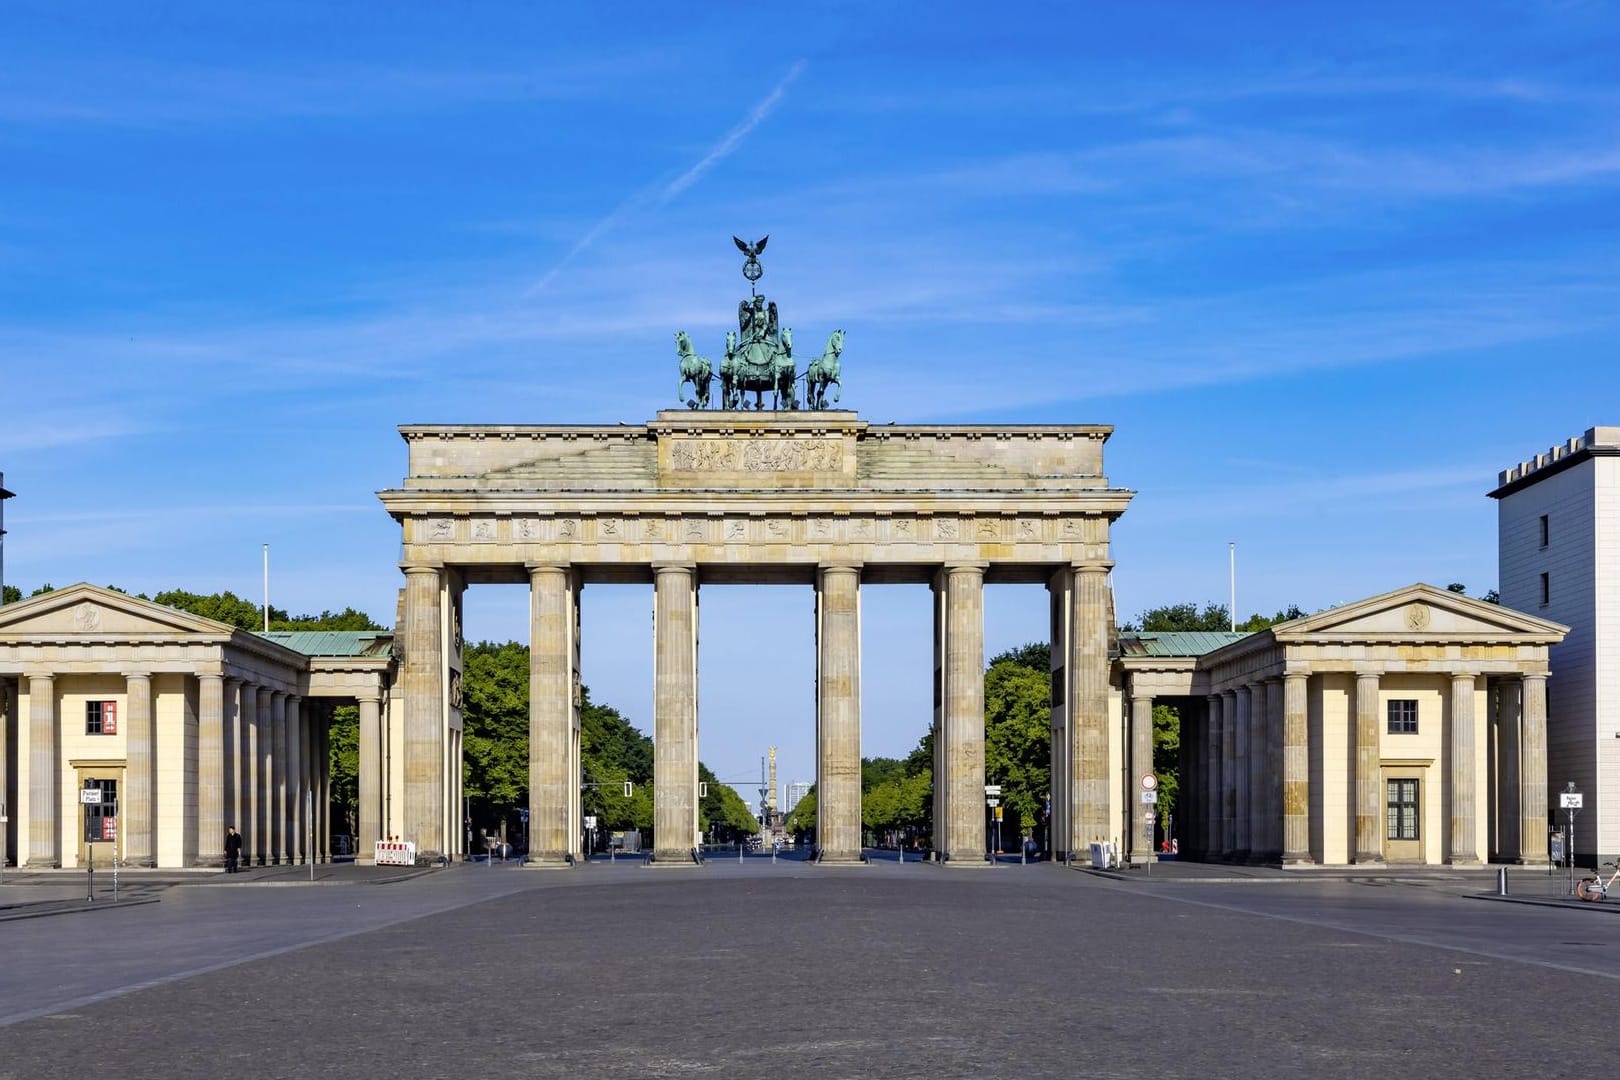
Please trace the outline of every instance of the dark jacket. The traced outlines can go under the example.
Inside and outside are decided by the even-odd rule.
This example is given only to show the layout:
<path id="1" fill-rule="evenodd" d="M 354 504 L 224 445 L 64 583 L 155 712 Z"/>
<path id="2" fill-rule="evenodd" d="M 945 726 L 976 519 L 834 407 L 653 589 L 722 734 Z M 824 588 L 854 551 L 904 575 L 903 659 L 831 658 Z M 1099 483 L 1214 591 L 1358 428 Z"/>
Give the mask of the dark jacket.
<path id="1" fill-rule="evenodd" d="M 228 833 L 225 840 L 225 853 L 228 855 L 236 855 L 240 853 L 242 846 L 242 836 L 238 833 Z"/>

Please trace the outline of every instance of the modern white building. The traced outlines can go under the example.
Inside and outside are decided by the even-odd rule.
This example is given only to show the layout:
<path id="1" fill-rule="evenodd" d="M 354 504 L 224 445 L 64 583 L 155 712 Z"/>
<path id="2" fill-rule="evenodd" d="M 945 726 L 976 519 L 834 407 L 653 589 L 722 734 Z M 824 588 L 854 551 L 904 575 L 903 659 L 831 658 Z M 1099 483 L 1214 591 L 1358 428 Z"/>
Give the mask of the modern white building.
<path id="1" fill-rule="evenodd" d="M 1499 585 L 1501 604 L 1571 627 L 1566 640 L 1550 648 L 1548 698 L 1548 781 L 1550 797 L 1572 780 L 1583 795 L 1584 807 L 1576 818 L 1573 851 L 1577 861 L 1590 865 L 1597 857 L 1612 858 L 1620 851 L 1620 427 L 1597 427 L 1499 473 L 1498 487 L 1490 493 L 1499 506 Z M 1563 819 L 1553 798 L 1555 822 Z"/>
<path id="2" fill-rule="evenodd" d="M 786 797 L 783 807 L 784 812 L 791 812 L 811 789 L 814 785 L 812 780 L 789 781 L 786 788 Z"/>

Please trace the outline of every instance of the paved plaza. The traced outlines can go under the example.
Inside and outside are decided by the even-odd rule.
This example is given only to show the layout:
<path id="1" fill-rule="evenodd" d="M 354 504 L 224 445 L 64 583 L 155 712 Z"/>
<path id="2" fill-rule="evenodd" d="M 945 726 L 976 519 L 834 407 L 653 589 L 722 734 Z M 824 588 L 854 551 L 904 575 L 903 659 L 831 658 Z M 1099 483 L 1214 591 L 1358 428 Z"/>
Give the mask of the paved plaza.
<path id="1" fill-rule="evenodd" d="M 540 1077 L 1399 1076 L 1466 1070 L 1478 1076 L 1574 1076 L 1585 1053 L 1610 1041 L 1620 983 L 1620 913 L 1477 900 L 1492 874 L 1308 877 L 1166 865 L 1116 879 L 1045 864 L 958 872 L 889 860 L 839 869 L 757 857 L 688 869 L 650 870 L 633 861 L 554 872 L 477 864 L 405 877 L 321 868 L 321 885 L 303 885 L 289 867 L 261 876 L 175 875 L 130 886 L 159 903 L 0 923 L 0 1077 Z M 0 906 L 54 899 L 83 879 L 8 876 Z M 1516 871 L 1516 882 L 1557 895 L 1540 872 Z"/>

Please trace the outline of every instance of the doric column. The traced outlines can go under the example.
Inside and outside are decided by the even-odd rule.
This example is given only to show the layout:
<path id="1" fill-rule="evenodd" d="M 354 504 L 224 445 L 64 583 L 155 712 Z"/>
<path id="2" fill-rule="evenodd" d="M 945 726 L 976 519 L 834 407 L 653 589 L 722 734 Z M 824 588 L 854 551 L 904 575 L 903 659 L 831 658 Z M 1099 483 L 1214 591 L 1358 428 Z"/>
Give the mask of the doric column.
<path id="1" fill-rule="evenodd" d="M 1307 863 L 1311 860 L 1309 822 L 1310 803 L 1308 741 L 1308 674 L 1301 672 L 1288 672 L 1283 678 L 1283 824 L 1284 828 L 1282 860 L 1285 865 Z"/>
<path id="2" fill-rule="evenodd" d="M 382 796 L 385 785 L 381 748 L 380 692 L 372 691 L 358 697 L 358 766 L 357 787 L 358 791 L 356 859 L 364 864 L 374 862 L 375 844 L 382 837 Z"/>
<path id="3" fill-rule="evenodd" d="M 1204 814 L 1203 858 L 1207 861 L 1217 858 L 1221 854 L 1223 839 L 1222 808 L 1222 746 L 1223 696 L 1215 692 L 1206 696 L 1206 723 L 1203 762 Z"/>
<path id="4" fill-rule="evenodd" d="M 1075 851 L 1085 852 L 1090 842 L 1112 840 L 1109 789 L 1118 774 L 1109 767 L 1109 643 L 1112 609 L 1109 573 L 1113 563 L 1099 562 L 1074 566 L 1073 602 L 1071 606 L 1071 655 L 1069 661 L 1070 734 L 1073 775 Z M 982 686 L 982 647 L 979 677 Z"/>
<path id="5" fill-rule="evenodd" d="M 404 700 L 403 745 L 403 841 L 416 843 L 418 858 L 432 860 L 443 852 L 445 735 L 446 725 L 444 686 L 443 572 L 438 567 L 413 565 L 405 568 L 406 589 L 402 687 Z"/>
<path id="6" fill-rule="evenodd" d="M 1233 858 L 1238 861 L 1246 860 L 1251 848 L 1251 809 L 1249 778 L 1249 759 L 1252 711 L 1252 698 L 1249 686 L 1245 685 L 1234 689 L 1236 716 L 1234 728 L 1233 751 L 1234 795 Z"/>
<path id="7" fill-rule="evenodd" d="M 1237 752 L 1237 695 L 1235 690 L 1222 691 L 1222 705 L 1223 721 L 1221 741 L 1222 778 L 1221 801 L 1221 816 L 1222 822 L 1220 852 L 1221 858 L 1229 860 L 1237 855 Z"/>
<path id="8" fill-rule="evenodd" d="M 273 765 L 275 730 L 272 707 L 274 692 L 267 687 L 259 686 L 255 693 L 256 704 L 254 720 L 255 766 L 255 849 L 258 865 L 269 865 L 275 852 L 273 832 L 273 823 L 276 816 L 273 797 Z"/>
<path id="9" fill-rule="evenodd" d="M 1522 832 L 1520 803 L 1522 740 L 1519 696 L 1522 682 L 1517 678 L 1499 678 L 1492 681 L 1494 708 L 1497 773 L 1495 781 L 1497 816 L 1494 829 L 1497 856 L 1505 861 L 1522 861 Z"/>
<path id="10" fill-rule="evenodd" d="M 691 864 L 690 852 L 697 841 L 697 583 L 695 566 L 681 564 L 655 566 L 654 860 L 671 865 Z"/>
<path id="11" fill-rule="evenodd" d="M 1279 677 L 1266 679 L 1267 687 L 1266 701 L 1268 717 L 1267 772 L 1267 830 L 1266 851 L 1268 860 L 1281 860 L 1284 846 L 1284 748 L 1285 709 L 1283 680 Z"/>
<path id="12" fill-rule="evenodd" d="M 936 844 L 947 864 L 959 867 L 984 867 L 988 840 L 985 796 L 983 688 L 983 565 L 968 564 L 947 566 L 936 577 L 936 589 L 943 591 L 936 604 L 936 638 L 942 658 L 940 726 L 942 772 L 936 776 L 935 785 L 945 789 L 943 821 L 936 822 Z"/>
<path id="13" fill-rule="evenodd" d="M 1380 715 L 1380 676 L 1375 672 L 1357 672 L 1355 678 L 1354 707 L 1354 737 L 1355 769 L 1354 786 L 1355 830 L 1353 838 L 1353 862 L 1358 864 L 1383 862 L 1383 837 L 1385 832 L 1379 727 Z"/>
<path id="14" fill-rule="evenodd" d="M 0 822 L 0 868 L 9 864 L 12 855 L 10 839 L 12 824 L 19 816 L 11 787 L 8 764 L 11 759 L 11 750 L 17 735 L 17 723 L 12 711 L 18 700 L 18 696 L 8 679 L 0 678 L 0 807 L 5 807 L 8 821 Z"/>
<path id="15" fill-rule="evenodd" d="M 332 705 L 330 701 L 325 701 L 319 713 L 316 744 L 317 822 L 316 838 L 319 857 L 323 863 L 330 861 L 331 855 L 330 849 L 332 830 L 331 823 L 330 738 L 332 718 Z"/>
<path id="16" fill-rule="evenodd" d="M 243 861 L 246 865 L 261 862 L 265 848 L 262 821 L 263 810 L 261 744 L 263 734 L 260 729 L 259 687 L 245 681 L 240 689 L 239 737 L 241 749 L 241 758 L 238 772 L 239 784 L 239 831 L 243 836 Z"/>
<path id="17" fill-rule="evenodd" d="M 289 775 L 287 697 L 286 691 L 276 690 L 271 692 L 270 711 L 270 759 L 268 771 L 269 834 L 270 840 L 269 858 L 272 865 L 278 865 L 285 861 L 290 863 L 289 832 Z"/>
<path id="18" fill-rule="evenodd" d="M 1270 813 L 1267 798 L 1270 780 L 1269 763 L 1269 736 L 1268 685 L 1263 679 L 1249 685 L 1250 694 L 1248 758 L 1247 772 L 1249 796 L 1249 857 L 1251 862 L 1264 862 L 1273 857 L 1268 844 Z"/>
<path id="19" fill-rule="evenodd" d="M 240 678 L 232 676 L 222 677 L 221 726 L 221 802 L 220 809 L 223 825 L 236 827 L 239 833 L 245 833 L 240 817 L 240 767 L 243 750 L 240 741 Z M 199 846 L 200 852 L 208 853 L 211 840 L 202 835 Z M 223 834 L 219 844 L 223 850 Z"/>
<path id="20" fill-rule="evenodd" d="M 46 674 L 29 675 L 29 744 L 28 777 L 29 801 L 27 866 L 33 868 L 59 867 L 61 833 L 58 825 L 59 739 L 53 676 Z"/>
<path id="21" fill-rule="evenodd" d="M 1451 691 L 1449 826 L 1448 861 L 1454 864 L 1479 863 L 1477 832 L 1475 705 L 1476 677 L 1472 674 L 1452 674 Z"/>
<path id="22" fill-rule="evenodd" d="M 307 821 L 305 800 L 306 782 L 306 744 L 303 727 L 304 721 L 301 696 L 289 693 L 285 701 L 285 722 L 287 737 L 286 804 L 285 817 L 287 832 L 285 848 L 288 864 L 301 864 L 306 856 L 305 826 Z"/>
<path id="23" fill-rule="evenodd" d="M 531 864 L 565 866 L 576 845 L 569 828 L 571 806 L 579 796 L 580 777 L 570 769 L 569 750 L 574 719 L 573 696 L 573 572 L 565 566 L 530 566 L 530 607 L 529 860 Z"/>
<path id="24" fill-rule="evenodd" d="M 127 709 L 123 722 L 126 758 L 125 788 L 119 799 L 119 814 L 125 865 L 140 867 L 155 867 L 155 837 L 156 829 L 154 791 L 155 773 L 154 736 L 151 679 L 148 673 L 127 673 L 126 678 Z"/>
<path id="25" fill-rule="evenodd" d="M 1548 854 L 1547 713 L 1547 674 L 1526 674 L 1522 681 L 1522 752 L 1520 766 L 1520 800 L 1521 858 L 1528 863 L 1547 863 Z M 1572 838 L 1566 842 L 1566 852 L 1573 851 Z"/>
<path id="26" fill-rule="evenodd" d="M 226 781 L 226 733 L 224 679 L 220 674 L 204 673 L 198 675 L 199 697 L 197 764 L 197 860 L 200 865 L 213 866 L 222 865 L 226 822 L 225 803 Z"/>
<path id="27" fill-rule="evenodd" d="M 820 858 L 827 862 L 859 862 L 862 850 L 860 567 L 843 565 L 819 567 L 816 598 L 817 685 L 817 845 Z"/>
<path id="28" fill-rule="evenodd" d="M 1145 864 L 1153 859 L 1154 821 L 1154 806 L 1145 804 L 1141 798 L 1143 776 L 1155 775 L 1153 764 L 1153 718 L 1154 698 L 1148 694 L 1136 694 L 1133 689 L 1129 702 L 1129 766 L 1125 813 L 1131 825 L 1124 833 L 1128 838 L 1131 864 Z"/>

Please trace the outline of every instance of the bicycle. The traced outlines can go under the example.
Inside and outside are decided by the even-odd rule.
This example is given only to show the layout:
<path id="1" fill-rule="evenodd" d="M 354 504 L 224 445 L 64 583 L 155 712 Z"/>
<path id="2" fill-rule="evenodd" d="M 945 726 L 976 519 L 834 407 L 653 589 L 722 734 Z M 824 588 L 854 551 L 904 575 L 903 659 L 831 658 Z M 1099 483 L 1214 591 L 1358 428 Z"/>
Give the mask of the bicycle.
<path id="1" fill-rule="evenodd" d="M 1592 875 L 1582 879 L 1576 887 L 1576 894 L 1582 901 L 1600 901 L 1606 898 L 1610 890 L 1620 878 L 1620 860 L 1602 865 L 1614 868 L 1614 872 L 1605 881 L 1600 870 L 1594 870 Z"/>

